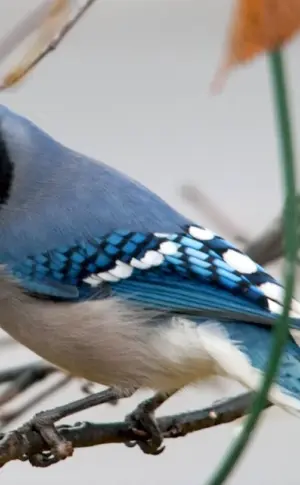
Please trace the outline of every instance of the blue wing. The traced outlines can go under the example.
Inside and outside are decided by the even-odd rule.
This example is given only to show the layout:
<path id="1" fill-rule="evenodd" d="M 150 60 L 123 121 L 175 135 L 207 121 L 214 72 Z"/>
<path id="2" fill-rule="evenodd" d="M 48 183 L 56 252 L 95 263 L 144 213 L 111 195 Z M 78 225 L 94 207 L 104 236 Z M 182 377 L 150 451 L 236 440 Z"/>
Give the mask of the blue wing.
<path id="1" fill-rule="evenodd" d="M 13 273 L 24 281 L 24 286 L 33 292 L 63 299 L 82 299 L 106 296 L 110 293 L 144 306 L 178 312 L 188 315 L 247 321 L 271 325 L 282 311 L 283 299 L 283 287 L 261 267 L 230 243 L 201 226 L 188 226 L 182 228 L 182 232 L 167 234 L 132 232 L 124 230 L 118 230 L 108 234 L 104 237 L 78 241 L 73 245 L 60 248 L 30 257 L 13 268 Z M 291 311 L 292 326 L 300 328 L 300 305 L 293 299 Z"/>

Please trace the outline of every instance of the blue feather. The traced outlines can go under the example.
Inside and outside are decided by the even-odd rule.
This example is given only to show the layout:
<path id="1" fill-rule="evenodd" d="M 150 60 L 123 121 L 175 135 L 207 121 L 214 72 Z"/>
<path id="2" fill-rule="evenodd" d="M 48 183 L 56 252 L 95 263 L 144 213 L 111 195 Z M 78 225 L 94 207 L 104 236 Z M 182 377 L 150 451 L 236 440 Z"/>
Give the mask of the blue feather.
<path id="1" fill-rule="evenodd" d="M 23 288 L 29 292 L 40 296 L 52 298 L 58 298 L 66 300 L 75 300 L 79 298 L 79 292 L 76 286 L 64 284 L 62 284 L 54 279 L 43 278 L 34 280 L 35 279 L 26 279 L 22 273 L 16 271 L 15 275 L 22 281 Z"/>
<path id="2" fill-rule="evenodd" d="M 253 367 L 264 372 L 268 364 L 269 353 L 273 342 L 273 333 L 267 329 L 253 325 L 246 325 L 242 322 L 223 323 L 230 338 L 234 341 L 238 342 L 242 351 L 248 356 Z M 299 400 L 300 391 L 299 356 L 299 346 L 290 338 L 287 343 L 284 351 L 281 357 L 280 364 L 276 379 L 276 383 L 281 386 L 285 393 Z"/>
<path id="3" fill-rule="evenodd" d="M 260 267 L 252 274 L 243 275 L 229 266 L 223 258 L 224 253 L 235 246 L 217 236 L 204 240 L 191 236 L 186 227 L 193 224 L 147 188 L 115 169 L 63 146 L 30 121 L 1 105 L 0 109 L 2 142 L 14 167 L 14 182 L 8 203 L 1 207 L 0 222 L 0 263 L 9 264 L 17 268 L 30 280 L 53 279 L 57 282 L 78 288 L 79 296 L 90 294 L 83 278 L 100 271 L 110 271 L 117 259 L 129 265 L 132 258 L 139 259 L 150 249 L 157 250 L 159 243 L 165 240 L 177 242 L 179 250 L 174 254 L 165 254 L 163 264 L 147 271 L 146 281 L 153 281 L 154 275 L 169 276 L 170 294 L 178 277 L 194 284 L 189 290 L 197 296 L 200 282 L 209 284 L 207 307 L 214 305 L 218 294 L 212 288 L 222 288 L 236 297 L 227 300 L 224 310 L 236 305 L 244 305 L 245 301 L 255 303 L 258 312 L 262 311 L 270 318 L 265 296 L 259 288 L 264 281 L 273 281 Z M 130 279 L 145 278 L 145 274 L 135 269 Z M 62 298 L 65 291 L 49 287 L 50 294 L 57 292 Z M 204 285 L 201 289 L 203 300 L 195 300 L 195 305 L 204 305 Z M 158 232 L 169 233 L 166 238 L 154 236 Z M 118 291 L 126 292 L 126 285 L 121 284 Z M 76 293 L 68 290 L 69 298 L 75 298 Z M 173 304 L 169 294 L 166 303 Z"/>
<path id="4" fill-rule="evenodd" d="M 189 223 L 188 219 L 172 208 L 158 196 L 140 183 L 100 161 L 90 158 L 63 146 L 27 119 L 12 112 L 0 105 L 1 137 L 10 158 L 14 165 L 15 174 L 8 204 L 1 208 L 0 221 L 0 264 L 13 264 L 17 261 L 21 262 L 30 254 L 40 254 L 59 247 L 74 245 L 76 238 L 89 239 L 95 234 L 102 237 L 126 225 L 126 229 L 133 232 L 177 232 L 182 225 Z"/>
<path id="5" fill-rule="evenodd" d="M 0 264 L 5 263 L 22 282 L 26 289 L 40 296 L 73 301 L 117 295 L 136 304 L 183 314 L 198 324 L 213 318 L 224 325 L 231 339 L 239 341 L 254 367 L 262 370 L 265 366 L 272 335 L 270 329 L 282 309 L 283 289 L 279 283 L 229 242 L 200 226 L 196 226 L 141 184 L 103 163 L 71 150 L 58 143 L 31 122 L 0 106 L 1 142 L 13 166 L 13 182 L 8 199 L 0 208 Z M 299 397 L 299 348 L 291 337 L 287 344 L 277 382 L 295 397 Z M 291 307 L 291 328 L 300 329 L 300 305 L 293 299 Z"/>
<path id="6" fill-rule="evenodd" d="M 282 300 L 265 294 L 261 285 L 268 283 L 278 290 L 282 290 L 282 286 L 260 266 L 252 262 L 252 272 L 243 273 L 224 260 L 231 249 L 234 257 L 244 257 L 243 253 L 228 242 L 213 233 L 208 240 L 205 228 L 198 226 L 188 226 L 182 228 L 181 232 L 170 234 L 143 233 L 120 230 L 112 232 L 103 237 L 95 237 L 88 240 L 77 241 L 73 246 L 67 246 L 26 258 L 23 262 L 13 267 L 13 272 L 35 282 L 36 287 L 47 278 L 61 284 L 51 287 L 51 294 L 56 291 L 56 297 L 69 299 L 86 298 L 97 293 L 97 287 L 100 289 L 104 282 L 110 286 L 111 293 L 141 305 L 183 313 L 194 317 L 203 315 L 220 319 L 229 319 L 240 320 L 272 326 L 282 307 Z M 291 327 L 300 329 L 300 313 L 291 320 Z M 74 286 L 78 293 L 69 291 L 63 292 L 63 285 Z M 278 308 L 273 312 L 272 302 L 277 304 Z M 118 264 L 125 265 L 116 273 Z M 147 255 L 152 257 L 147 264 Z M 192 235 L 199 229 L 199 235 Z M 201 240 L 201 230 L 204 235 Z M 141 262 L 145 267 L 140 268 Z"/>

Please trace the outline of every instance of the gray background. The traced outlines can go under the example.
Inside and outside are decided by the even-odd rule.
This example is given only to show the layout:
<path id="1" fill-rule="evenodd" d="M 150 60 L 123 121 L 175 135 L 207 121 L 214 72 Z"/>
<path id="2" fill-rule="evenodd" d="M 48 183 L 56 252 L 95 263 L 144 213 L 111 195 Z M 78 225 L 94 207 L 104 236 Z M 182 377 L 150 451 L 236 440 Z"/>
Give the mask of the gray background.
<path id="1" fill-rule="evenodd" d="M 214 97 L 209 93 L 209 86 L 220 59 L 231 5 L 231 0 L 99 0 L 54 54 L 50 56 L 16 89 L 0 94 L 0 102 L 27 116 L 66 145 L 120 168 L 143 182 L 185 213 L 213 229 L 217 229 L 204 212 L 200 214 L 182 201 L 178 189 L 181 183 L 192 182 L 200 187 L 251 237 L 257 235 L 280 208 L 282 198 L 276 135 L 270 91 L 268 66 L 264 57 L 232 73 L 222 94 Z M 237 423 L 190 435 L 183 439 L 168 441 L 166 451 L 158 458 L 145 456 L 138 450 L 129 450 L 119 444 L 76 451 L 73 458 L 46 471 L 33 469 L 22 463 L 11 463 L 0 470 L 0 478 L 5 485 L 18 483 L 51 484 L 55 481 L 70 480 L 74 483 L 137 484 L 203 484 L 223 455 L 234 436 Z M 275 408 L 265 413 L 259 430 L 228 483 L 249 485 L 254 483 L 295 485 L 299 483 L 298 471 L 300 422 Z M 238 389 L 234 385 L 218 392 L 203 386 L 184 392 L 164 406 L 163 413 L 197 408 Z M 299 133 L 299 41 L 295 40 L 287 49 L 295 126 L 295 133 Z M 4 33 L 38 1 L 2 0 L 0 8 L 0 31 Z M 108 420 L 121 419 L 139 399 L 133 398 L 115 408 L 107 406 L 70 418 L 69 423 L 81 419 Z M 30 352 L 20 347 L 1 352 L 0 363 L 2 367 L 36 358 Z M 47 401 L 48 407 L 80 397 L 78 383 L 74 382 L 66 389 Z M 280 275 L 280 265 L 269 269 L 276 275 Z"/>

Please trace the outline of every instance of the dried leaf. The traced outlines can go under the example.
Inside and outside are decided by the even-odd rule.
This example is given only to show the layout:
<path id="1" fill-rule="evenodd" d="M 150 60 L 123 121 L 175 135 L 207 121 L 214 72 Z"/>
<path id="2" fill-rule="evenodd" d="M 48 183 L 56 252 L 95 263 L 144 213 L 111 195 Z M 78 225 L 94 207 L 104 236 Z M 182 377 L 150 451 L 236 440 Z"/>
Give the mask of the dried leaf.
<path id="1" fill-rule="evenodd" d="M 300 28 L 300 0 L 236 0 L 235 9 L 232 18 L 228 41 L 227 50 L 224 60 L 213 82 L 213 88 L 217 88 L 221 86 L 228 74 L 228 71 L 235 65 L 252 60 L 256 56 L 264 52 L 276 50 L 295 35 Z"/>

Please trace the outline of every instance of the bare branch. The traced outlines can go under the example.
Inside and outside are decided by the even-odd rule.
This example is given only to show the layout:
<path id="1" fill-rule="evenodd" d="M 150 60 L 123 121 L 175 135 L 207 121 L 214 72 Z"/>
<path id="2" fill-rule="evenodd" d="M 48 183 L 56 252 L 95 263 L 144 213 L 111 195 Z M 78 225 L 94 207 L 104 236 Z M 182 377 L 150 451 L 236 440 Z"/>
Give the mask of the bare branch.
<path id="1" fill-rule="evenodd" d="M 244 251 L 254 260 L 259 264 L 264 265 L 274 262 L 282 257 L 284 252 L 283 243 L 283 222 L 281 217 L 279 217 L 273 221 L 265 231 L 257 238 L 250 242 L 245 245 Z"/>
<path id="2" fill-rule="evenodd" d="M 228 235 L 232 240 L 236 240 L 240 242 L 245 242 L 249 240 L 248 236 L 244 235 L 241 231 L 225 213 L 218 207 L 214 203 L 206 194 L 197 187 L 191 184 L 183 184 L 180 188 L 180 193 L 182 198 L 191 205 L 192 205 L 194 209 L 200 213 L 204 212 L 210 217 L 214 224 L 215 224 L 219 227 L 221 232 Z"/>
<path id="3" fill-rule="evenodd" d="M 47 0 L 33 10 L 14 27 L 8 34 L 1 38 L 0 49 L 0 63 L 15 50 L 21 42 L 22 42 L 43 22 L 48 15 L 52 0 Z"/>
<path id="4" fill-rule="evenodd" d="M 284 220 L 283 209 L 282 213 L 270 223 L 269 227 L 257 238 L 246 245 L 245 250 L 249 255 L 251 257 L 261 265 L 273 262 L 283 257 L 284 251 Z M 297 205 L 299 226 L 297 231 L 299 238 L 300 228 L 300 194 L 297 197 Z"/>
<path id="5" fill-rule="evenodd" d="M 29 373 L 31 376 L 33 384 L 34 383 L 40 380 L 54 372 L 58 372 L 59 370 L 49 364 L 44 363 L 43 361 L 39 361 L 31 364 L 27 364 L 20 366 L 0 371 L 0 384 L 14 380 L 19 378 L 26 373 Z"/>
<path id="6" fill-rule="evenodd" d="M 15 410 L 12 410 L 5 412 L 0 413 L 0 429 L 2 430 L 23 414 L 44 400 L 51 396 L 56 392 L 67 385 L 72 379 L 70 376 L 64 376 L 53 384 L 44 390 L 39 393 Z M 18 393 L 18 394 L 22 394 L 22 390 Z"/>
<path id="7" fill-rule="evenodd" d="M 5 384 L 9 384 L 0 394 L 0 429 L 2 429 L 14 420 L 18 418 L 32 407 L 39 403 L 70 382 L 71 378 L 70 376 L 66 376 L 56 368 L 42 361 L 20 366 L 13 368 L 0 371 L 0 385 Z M 11 405 L 15 399 L 19 397 L 32 387 L 46 380 L 48 377 L 54 373 L 61 374 L 62 378 L 53 384 L 52 382 L 47 388 L 40 391 L 15 410 L 11 410 Z M 10 411 L 1 411 L 1 407 L 10 403 Z"/>
<path id="8" fill-rule="evenodd" d="M 0 385 L 9 384 L 0 395 L 0 430 L 2 431 L 9 424 L 26 412 L 49 397 L 62 388 L 69 384 L 73 377 L 66 375 L 58 369 L 43 361 L 39 361 L 29 364 L 27 364 L 0 371 Z M 28 399 L 21 405 L 19 405 L 16 409 L 12 409 L 13 404 L 15 399 L 24 395 L 26 391 L 43 382 L 50 376 L 56 373 L 59 376 L 55 383 L 50 382 L 46 388 L 38 389 L 36 394 Z M 79 385 L 81 392 L 87 394 L 94 393 L 93 388 L 96 384 L 85 381 Z M 2 410 L 3 406 L 7 406 L 8 402 L 10 405 L 9 410 Z M 118 401 L 109 403 L 113 405 L 118 403 Z"/>
<path id="9" fill-rule="evenodd" d="M 158 424 L 163 434 L 164 438 L 171 438 L 182 437 L 190 433 L 211 427 L 231 422 L 249 413 L 254 394 L 250 393 L 246 393 L 219 403 L 214 406 L 196 411 L 184 413 L 158 418 Z M 80 422 L 73 425 L 63 425 L 56 427 L 63 438 L 72 443 L 74 448 L 90 447 L 103 444 L 120 443 L 127 443 L 135 440 L 136 436 L 130 426 L 127 422 L 101 423 Z M 19 460 L 23 461 L 29 457 L 47 450 L 44 441 L 38 433 L 32 430 L 26 431 L 24 434 L 21 429 L 0 435 L 0 466 L 14 460 Z M 139 440 L 143 438 L 139 434 Z"/>
<path id="10" fill-rule="evenodd" d="M 5 77 L 0 87 L 0 91 L 11 87 L 26 76 L 31 71 L 49 54 L 59 45 L 70 31 L 84 15 L 96 0 L 87 0 L 85 4 L 79 7 L 75 14 L 63 24 L 58 33 L 53 38 L 53 28 L 60 24 L 67 12 L 63 3 L 59 7 L 62 12 L 56 12 L 57 21 L 52 23 L 52 31 L 45 33 L 35 46 L 35 48 L 26 55 L 22 62 L 9 72 Z M 10 46 L 5 38 L 5 49 L 0 45 L 1 50 L 7 54 L 12 52 L 15 47 L 15 44 L 23 41 L 26 33 L 26 37 L 36 26 L 36 18 L 33 22 L 32 16 L 28 15 L 22 23 L 18 25 L 14 31 L 10 34 L 10 38 L 14 41 Z M 44 18 L 41 16 L 41 26 L 43 29 Z M 39 16 L 40 15 L 45 11 L 38 11 Z M 46 38 L 46 45 L 40 45 L 45 43 Z M 55 7 L 55 3 L 53 0 L 53 4 Z M 34 12 L 36 17 L 37 12 Z"/>
<path id="11" fill-rule="evenodd" d="M 272 221 L 267 229 L 257 238 L 251 241 L 249 237 L 242 236 L 240 231 L 230 219 L 205 195 L 196 187 L 192 185 L 185 184 L 181 186 L 181 194 L 183 199 L 194 207 L 198 211 L 207 213 L 215 224 L 220 228 L 220 232 L 227 234 L 230 239 L 244 244 L 243 250 L 254 260 L 259 264 L 266 265 L 276 261 L 282 257 L 284 252 L 283 235 L 283 216 L 282 214 Z M 298 196 L 298 207 L 300 203 L 300 196 Z M 300 223 L 299 228 L 300 231 Z"/>

